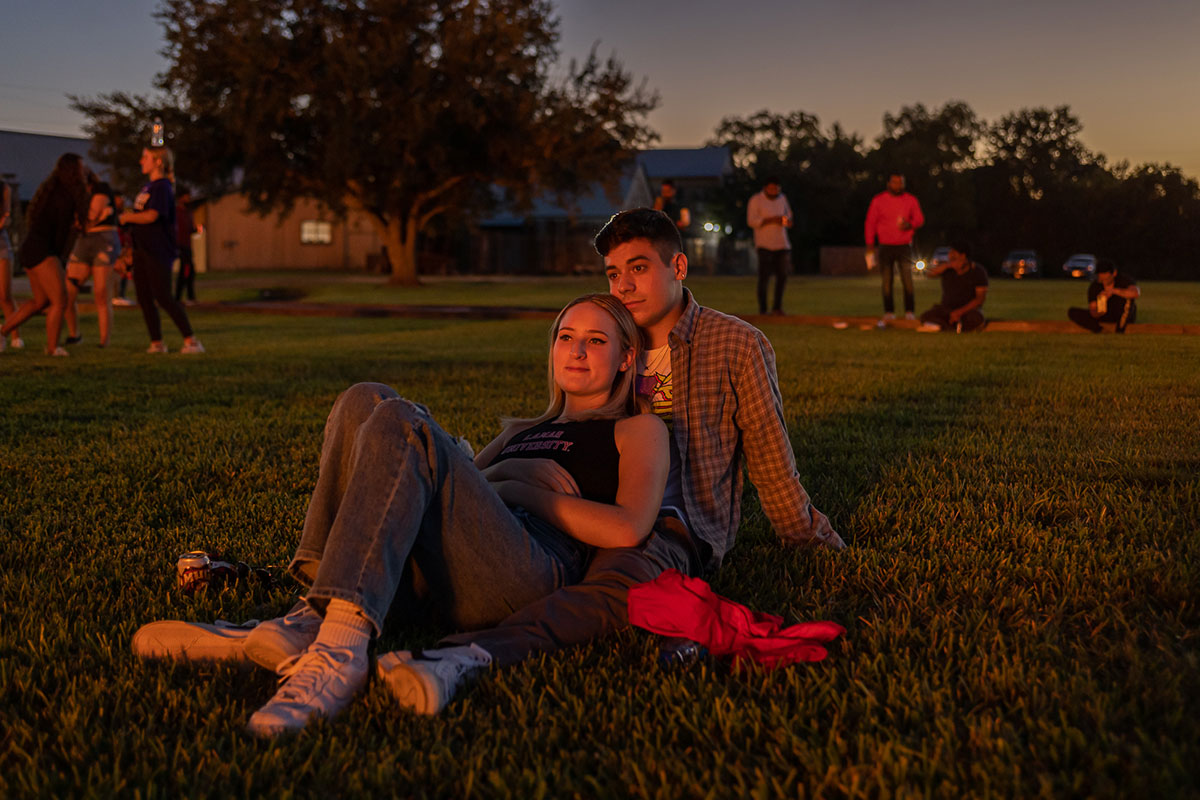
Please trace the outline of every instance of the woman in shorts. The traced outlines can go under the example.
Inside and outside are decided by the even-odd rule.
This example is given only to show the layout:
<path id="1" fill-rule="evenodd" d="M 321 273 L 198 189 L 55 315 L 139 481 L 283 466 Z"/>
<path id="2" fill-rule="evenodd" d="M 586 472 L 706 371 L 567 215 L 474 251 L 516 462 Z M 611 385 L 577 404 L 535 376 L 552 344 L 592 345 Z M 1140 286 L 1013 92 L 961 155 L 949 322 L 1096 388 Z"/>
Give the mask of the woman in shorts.
<path id="1" fill-rule="evenodd" d="M 0 349 L 4 348 L 3 338 L 10 335 L 32 316 L 46 310 L 46 355 L 67 356 L 68 352 L 57 344 L 67 303 L 62 262 L 70 251 L 72 240 L 85 221 L 88 196 L 82 158 L 72 152 L 59 157 L 52 173 L 39 187 L 28 207 L 26 234 L 19 249 L 18 257 L 28 276 L 33 296 L 8 318 L 0 329 Z"/>
<path id="2" fill-rule="evenodd" d="M 67 297 L 66 320 L 68 328 L 67 345 L 75 344 L 81 340 L 78 323 L 77 296 L 90 277 L 93 281 L 93 290 L 98 316 L 100 340 L 99 347 L 108 346 L 112 324 L 112 281 L 114 265 L 121 251 L 113 190 L 93 173 L 89 172 L 88 179 L 91 193 L 88 212 L 88 223 L 84 233 L 76 241 L 67 266 Z"/>

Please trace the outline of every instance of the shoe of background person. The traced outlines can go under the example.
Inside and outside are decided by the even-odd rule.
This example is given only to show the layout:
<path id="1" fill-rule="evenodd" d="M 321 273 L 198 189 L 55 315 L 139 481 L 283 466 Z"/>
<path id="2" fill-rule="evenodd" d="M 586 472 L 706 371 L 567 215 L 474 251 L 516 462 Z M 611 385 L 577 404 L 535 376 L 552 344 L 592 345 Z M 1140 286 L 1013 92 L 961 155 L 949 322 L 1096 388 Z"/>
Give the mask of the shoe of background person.
<path id="1" fill-rule="evenodd" d="M 886 328 L 895 318 L 894 313 L 886 312 L 875 325 L 881 329 Z"/>
<path id="2" fill-rule="evenodd" d="M 904 318 L 908 321 L 915 321 L 916 317 L 914 312 L 906 312 Z"/>
<path id="3" fill-rule="evenodd" d="M 168 354 L 168 348 L 165 342 L 159 341 L 161 342 L 152 342 L 145 352 L 148 354 Z"/>
<path id="4" fill-rule="evenodd" d="M 47 353 L 49 355 L 55 357 L 66 357 L 70 355 L 69 351 L 67 351 L 64 347 L 60 346 L 56 346 L 54 350 Z"/>
<path id="5" fill-rule="evenodd" d="M 195 339 L 190 343 L 185 342 L 180 351 L 183 354 L 202 354 L 206 352 L 204 347 L 198 339 Z"/>
<path id="6" fill-rule="evenodd" d="M 144 658 L 164 658 L 193 661 L 227 661 L 243 663 L 251 662 L 244 652 L 244 645 L 247 638 L 259 621 L 251 620 L 239 625 L 222 620 L 210 624 L 170 620 L 147 623 L 135 632 L 131 644 L 134 654 Z"/>
<path id="7" fill-rule="evenodd" d="M 247 730 L 257 736 L 273 736 L 300 731 L 313 716 L 332 718 L 342 711 L 366 684 L 369 663 L 365 652 L 356 657 L 354 650 L 344 647 L 330 647 L 315 644 L 301 654 L 291 659 L 281 666 L 282 685 L 270 701 L 252 715 L 247 724 Z"/>
<path id="8" fill-rule="evenodd" d="M 115 297 L 112 301 L 112 305 L 117 306 L 126 307 L 130 307 L 136 304 L 134 302 L 124 297 Z"/>
<path id="9" fill-rule="evenodd" d="M 65 345 L 73 345 L 78 343 L 82 341 L 82 335 L 78 335 L 74 336 L 68 336 L 65 341 Z"/>
<path id="10" fill-rule="evenodd" d="M 302 599 L 283 617 L 263 621 L 253 630 L 247 639 L 245 648 L 247 657 L 264 668 L 276 671 L 281 664 L 303 653 L 315 640 L 323 618 Z"/>
<path id="11" fill-rule="evenodd" d="M 935 333 L 941 331 L 941 326 L 935 323 L 925 322 L 920 325 L 917 329 L 918 332 L 927 333 Z"/>
<path id="12" fill-rule="evenodd" d="M 492 656 L 476 644 L 414 652 L 397 650 L 377 658 L 377 675 L 401 706 L 423 714 L 437 714 L 448 704 L 464 680 L 472 678 L 492 663 Z"/>
<path id="13" fill-rule="evenodd" d="M 17 350 L 23 349 L 25 346 L 23 339 L 18 336 L 14 334 L 11 338 L 10 343 L 12 349 Z"/>

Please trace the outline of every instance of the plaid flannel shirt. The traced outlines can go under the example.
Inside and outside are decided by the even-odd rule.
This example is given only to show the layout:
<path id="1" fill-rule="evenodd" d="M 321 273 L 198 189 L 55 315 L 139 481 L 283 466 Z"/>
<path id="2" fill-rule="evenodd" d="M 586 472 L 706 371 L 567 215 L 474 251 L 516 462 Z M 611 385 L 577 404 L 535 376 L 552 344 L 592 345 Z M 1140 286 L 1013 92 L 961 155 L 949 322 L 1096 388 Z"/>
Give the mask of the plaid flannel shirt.
<path id="1" fill-rule="evenodd" d="M 743 482 L 741 466 L 743 456 L 763 507 L 778 536 L 788 544 L 845 547 L 826 516 L 814 508 L 798 477 L 792 447 L 787 433 L 772 347 L 763 333 L 744 321 L 699 305 L 685 288 L 685 311 L 670 333 L 673 397 L 673 434 L 682 464 L 683 493 L 692 532 L 713 550 L 706 568 L 716 568 L 734 544 L 739 525 Z"/>

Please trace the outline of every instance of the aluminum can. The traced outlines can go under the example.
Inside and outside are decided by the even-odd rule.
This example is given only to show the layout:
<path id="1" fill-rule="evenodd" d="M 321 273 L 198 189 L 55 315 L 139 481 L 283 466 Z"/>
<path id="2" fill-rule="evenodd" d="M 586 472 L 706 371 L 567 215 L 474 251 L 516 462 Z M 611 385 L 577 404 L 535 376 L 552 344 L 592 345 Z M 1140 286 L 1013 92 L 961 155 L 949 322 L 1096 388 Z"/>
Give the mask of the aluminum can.
<path id="1" fill-rule="evenodd" d="M 207 585 L 211 574 L 211 562 L 209 556 L 204 551 L 193 551 L 181 555 L 177 561 L 176 567 L 179 586 L 184 591 L 190 593 Z"/>

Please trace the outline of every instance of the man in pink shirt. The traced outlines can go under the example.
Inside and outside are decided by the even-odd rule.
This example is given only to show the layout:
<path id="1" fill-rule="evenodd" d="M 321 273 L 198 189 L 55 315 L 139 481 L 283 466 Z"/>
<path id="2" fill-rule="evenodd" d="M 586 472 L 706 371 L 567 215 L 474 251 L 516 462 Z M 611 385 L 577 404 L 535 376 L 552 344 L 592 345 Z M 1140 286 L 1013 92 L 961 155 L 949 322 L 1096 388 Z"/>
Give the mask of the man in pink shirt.
<path id="1" fill-rule="evenodd" d="M 902 174 L 894 172 L 889 175 L 887 190 L 876 195 L 869 206 L 865 226 L 865 241 L 869 257 L 874 254 L 881 273 L 884 314 L 877 326 L 882 328 L 895 318 L 893 295 L 893 268 L 899 271 L 904 292 L 905 319 L 914 320 L 915 299 L 912 272 L 912 242 L 915 230 L 923 226 L 925 220 L 917 199 L 905 190 L 905 180 Z"/>

